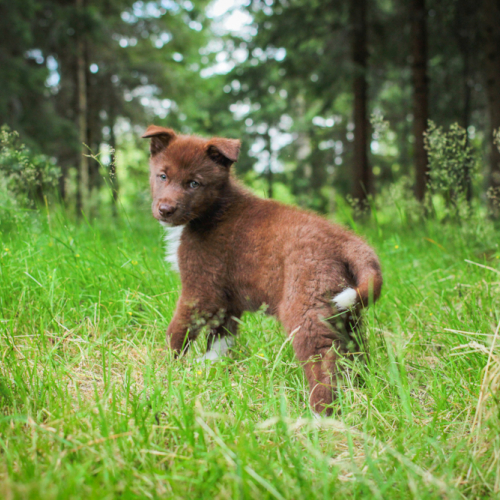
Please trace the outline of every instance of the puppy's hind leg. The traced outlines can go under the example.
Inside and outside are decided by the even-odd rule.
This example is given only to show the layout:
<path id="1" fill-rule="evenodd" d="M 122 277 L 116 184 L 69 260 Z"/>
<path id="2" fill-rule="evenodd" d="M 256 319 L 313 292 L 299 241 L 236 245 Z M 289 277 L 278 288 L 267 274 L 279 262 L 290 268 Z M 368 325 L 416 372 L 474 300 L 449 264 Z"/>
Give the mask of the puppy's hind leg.
<path id="1" fill-rule="evenodd" d="M 293 346 L 298 360 L 302 363 L 309 386 L 309 403 L 316 415 L 330 416 L 333 412 L 331 407 L 337 388 L 337 382 L 336 377 L 340 370 L 338 366 L 339 353 L 343 353 L 345 348 L 342 336 L 325 319 L 325 311 L 321 308 L 313 307 L 309 309 L 299 308 L 290 308 L 291 313 L 281 320 L 288 332 L 296 331 L 293 341 Z M 303 314 L 296 314 L 302 309 Z"/>

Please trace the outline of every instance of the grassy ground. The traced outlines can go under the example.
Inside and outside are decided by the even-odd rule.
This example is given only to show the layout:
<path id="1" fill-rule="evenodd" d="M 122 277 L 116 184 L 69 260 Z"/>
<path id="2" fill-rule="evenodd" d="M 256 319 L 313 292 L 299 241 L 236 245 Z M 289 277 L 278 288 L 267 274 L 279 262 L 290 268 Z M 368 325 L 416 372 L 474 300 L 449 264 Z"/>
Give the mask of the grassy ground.
<path id="1" fill-rule="evenodd" d="M 347 366 L 335 417 L 316 422 L 311 419 L 304 376 L 278 323 L 262 314 L 246 315 L 233 356 L 211 366 L 198 367 L 193 360 L 203 347 L 201 340 L 183 360 L 174 360 L 165 349 L 164 332 L 174 309 L 181 283 L 162 260 L 161 231 L 147 214 L 117 221 L 109 217 L 76 226 L 57 212 L 8 228 L 0 226 L 0 498 L 276 498 L 280 499 L 321 498 L 492 498 L 500 492 L 500 446 L 498 392 L 500 373 L 500 349 L 492 343 L 500 317 L 500 235 L 484 219 L 461 225 L 432 222 L 413 224 L 394 221 L 378 226 L 374 220 L 356 229 L 376 247 L 383 265 L 385 285 L 381 301 L 366 313 L 367 360 Z"/>

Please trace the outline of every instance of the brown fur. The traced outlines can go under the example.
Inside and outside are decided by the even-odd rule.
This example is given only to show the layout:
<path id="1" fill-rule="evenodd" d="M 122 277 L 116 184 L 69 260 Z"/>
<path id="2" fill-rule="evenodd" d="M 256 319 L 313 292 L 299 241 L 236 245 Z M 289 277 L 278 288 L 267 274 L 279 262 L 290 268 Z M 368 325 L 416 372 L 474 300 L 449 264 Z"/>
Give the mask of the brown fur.
<path id="1" fill-rule="evenodd" d="M 348 287 L 355 288 L 358 294 L 358 309 L 378 299 L 383 283 L 377 255 L 363 240 L 341 227 L 330 223 L 317 215 L 272 201 L 258 198 L 243 188 L 230 174 L 230 166 L 237 160 L 240 144 L 237 140 L 216 138 L 208 140 L 192 136 L 177 135 L 171 130 L 151 125 L 143 137 L 151 137 L 151 182 L 153 215 L 159 220 L 175 226 L 184 225 L 178 254 L 182 291 L 174 316 L 168 328 L 167 335 L 171 348 L 179 354 L 197 337 L 202 324 L 211 325 L 209 346 L 215 336 L 236 335 L 237 321 L 244 311 L 254 311 L 266 304 L 268 313 L 278 317 L 289 335 L 294 331 L 293 346 L 297 357 L 303 364 L 310 388 L 310 403 L 315 411 L 329 414 L 336 382 L 338 354 L 347 352 L 345 334 L 349 329 L 349 312 L 340 316 L 331 299 Z M 199 187 L 191 183 L 197 180 Z"/>

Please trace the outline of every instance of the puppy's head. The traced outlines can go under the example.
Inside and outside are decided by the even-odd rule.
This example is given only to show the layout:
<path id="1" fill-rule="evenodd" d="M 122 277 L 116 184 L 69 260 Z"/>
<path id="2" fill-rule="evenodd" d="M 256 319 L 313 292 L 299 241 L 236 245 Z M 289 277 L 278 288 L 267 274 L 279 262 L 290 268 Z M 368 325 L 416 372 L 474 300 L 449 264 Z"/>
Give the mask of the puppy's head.
<path id="1" fill-rule="evenodd" d="M 151 139 L 150 152 L 150 182 L 153 201 L 152 206 L 153 216 L 165 226 L 173 226 L 182 225 L 202 216 L 214 205 L 229 178 L 230 167 L 238 158 L 240 147 L 240 141 L 232 139 L 214 138 L 207 140 L 194 136 L 176 135 L 173 130 L 151 125 L 142 137 Z"/>

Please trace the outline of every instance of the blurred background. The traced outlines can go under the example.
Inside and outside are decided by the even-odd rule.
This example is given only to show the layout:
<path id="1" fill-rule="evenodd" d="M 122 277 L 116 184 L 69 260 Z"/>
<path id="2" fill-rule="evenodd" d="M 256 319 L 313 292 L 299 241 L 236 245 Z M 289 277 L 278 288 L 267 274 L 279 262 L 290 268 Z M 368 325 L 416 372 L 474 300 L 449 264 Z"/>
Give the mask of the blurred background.
<path id="1" fill-rule="evenodd" d="M 241 138 L 244 146 L 235 173 L 259 194 L 327 213 L 349 204 L 361 213 L 368 207 L 400 200 L 418 204 L 430 200 L 433 209 L 456 215 L 477 208 L 494 217 L 499 215 L 500 171 L 500 0 L 265 0 L 168 0 L 146 1 L 118 0 L 0 0 L 0 207 L 3 219 L 31 206 L 57 199 L 75 214 L 117 208 L 148 208 L 148 143 L 139 138 L 149 123 L 171 127 L 182 133 Z"/>

